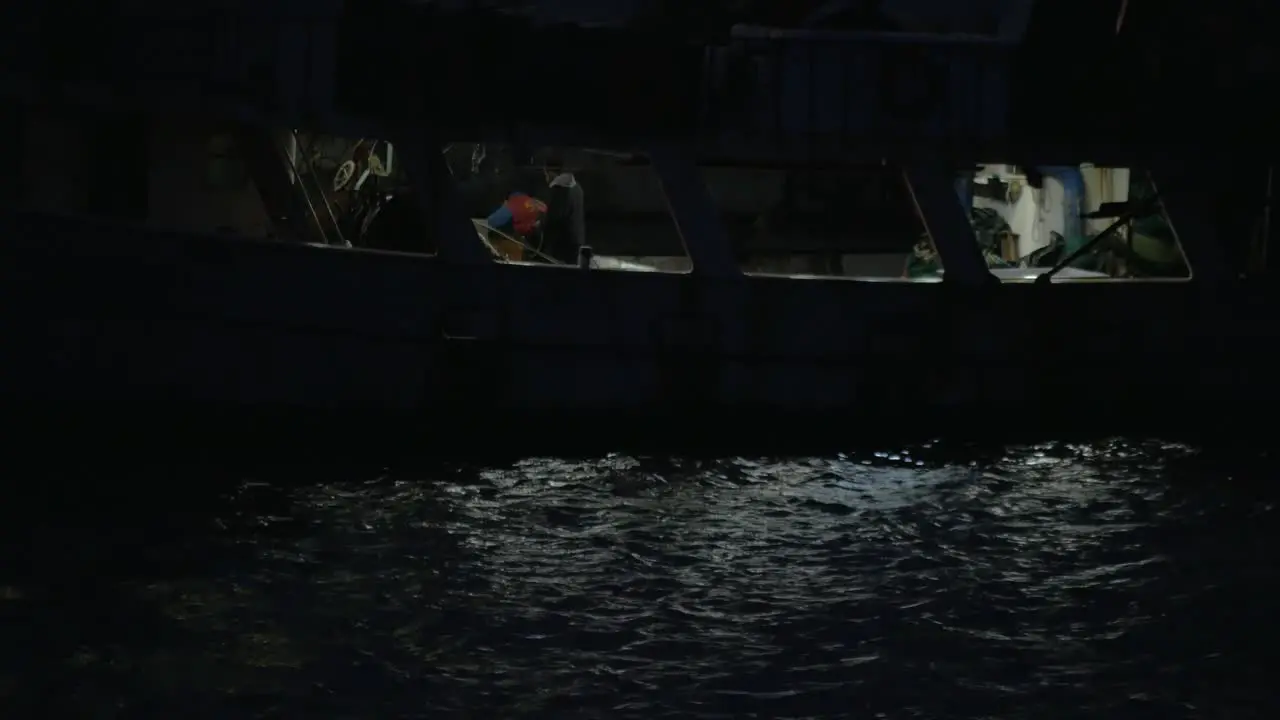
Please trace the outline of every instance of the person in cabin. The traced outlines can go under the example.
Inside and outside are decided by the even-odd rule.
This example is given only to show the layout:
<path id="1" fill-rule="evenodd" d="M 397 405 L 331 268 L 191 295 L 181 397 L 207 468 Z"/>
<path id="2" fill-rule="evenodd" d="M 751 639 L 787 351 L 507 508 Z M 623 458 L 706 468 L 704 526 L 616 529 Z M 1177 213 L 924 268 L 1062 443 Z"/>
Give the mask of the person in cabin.
<path id="1" fill-rule="evenodd" d="M 521 254 L 523 260 L 575 264 L 580 248 L 586 244 L 585 231 L 584 193 L 574 171 L 563 162 L 555 158 L 546 158 L 543 165 L 541 181 L 543 188 L 536 196 L 521 189 L 540 182 L 527 176 L 517 183 L 517 189 L 485 220 L 488 226 L 523 243 L 526 247 Z"/>
<path id="2" fill-rule="evenodd" d="M 563 163 L 550 161 L 544 167 L 544 177 L 547 183 L 547 203 L 548 211 L 543 230 L 543 252 L 556 260 L 571 264 L 576 263 L 580 248 L 586 245 L 585 229 L 584 196 L 582 187 L 573 171 Z"/>
<path id="3" fill-rule="evenodd" d="M 537 240 L 548 211 L 546 203 L 530 194 L 517 190 L 509 195 L 503 203 L 486 218 L 486 223 L 489 228 L 510 238 L 528 248 L 537 248 L 542 244 Z M 516 257 L 511 257 L 511 252 L 504 252 L 511 259 L 531 259 L 526 252 L 519 252 Z"/>
<path id="4" fill-rule="evenodd" d="M 534 193 L 539 181 L 537 173 L 530 174 L 531 155 L 526 147 L 518 143 L 508 147 L 504 154 L 511 164 L 497 172 L 499 183 L 507 188 L 506 196 L 502 203 L 486 217 L 485 222 L 490 229 L 490 241 L 495 250 L 509 260 L 532 260 L 537 258 L 541 243 L 541 230 L 547 211 L 546 203 Z"/>

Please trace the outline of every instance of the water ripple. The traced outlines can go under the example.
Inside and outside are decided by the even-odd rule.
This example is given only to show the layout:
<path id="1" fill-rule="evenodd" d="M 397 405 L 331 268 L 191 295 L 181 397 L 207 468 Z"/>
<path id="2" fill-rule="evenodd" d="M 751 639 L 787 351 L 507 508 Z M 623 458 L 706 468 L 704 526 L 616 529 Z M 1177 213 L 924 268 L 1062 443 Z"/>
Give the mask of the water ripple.
<path id="1" fill-rule="evenodd" d="M 0 587 L 5 627 L 54 628 L 27 640 L 42 643 L 41 661 L 0 672 L 0 696 L 61 709 L 68 717 L 107 706 L 130 718 L 180 712 L 188 717 L 801 718 L 836 717 L 900 718 L 1065 716 L 1258 717 L 1277 708 L 1261 670 L 1278 659 L 1259 632 L 1269 619 L 1268 589 L 1274 577 L 1276 505 L 1186 447 L 1114 442 L 966 452 L 927 447 L 808 459 L 741 458 L 716 462 L 619 457 L 579 462 L 536 458 L 501 468 L 450 467 L 420 478 L 382 472 L 373 479 L 279 485 L 264 477 L 245 482 L 206 525 L 186 528 L 161 543 L 128 545 L 139 556 L 179 546 L 191 562 L 180 572 L 135 572 L 130 578 L 74 583 L 74 592 L 36 576 Z M 65 611 L 98 613 L 93 628 Z M 38 676 L 46 695 L 29 691 Z"/>

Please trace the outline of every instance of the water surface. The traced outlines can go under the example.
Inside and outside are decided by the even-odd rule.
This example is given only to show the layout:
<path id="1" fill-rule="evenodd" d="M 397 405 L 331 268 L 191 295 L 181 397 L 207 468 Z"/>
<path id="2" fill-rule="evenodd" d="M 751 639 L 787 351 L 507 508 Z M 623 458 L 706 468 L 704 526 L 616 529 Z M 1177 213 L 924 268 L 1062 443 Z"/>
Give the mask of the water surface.
<path id="1" fill-rule="evenodd" d="M 167 491 L 140 501 L 63 501 L 57 514 L 32 505 L 6 529 L 7 568 L 0 576 L 0 696 L 16 717 L 217 718 L 1016 718 L 1244 718 L 1276 716 L 1270 630 L 1277 533 L 1273 496 L 1256 465 L 1207 460 L 1193 449 L 1157 443 L 1113 442 L 1090 445 L 1049 445 L 959 457 L 928 448 L 826 458 L 689 461 L 612 457 L 590 461 L 535 459 L 500 468 L 444 466 L 425 471 L 263 471 L 220 478 L 230 490 L 218 498 L 183 489 L 184 468 L 171 469 Z"/>

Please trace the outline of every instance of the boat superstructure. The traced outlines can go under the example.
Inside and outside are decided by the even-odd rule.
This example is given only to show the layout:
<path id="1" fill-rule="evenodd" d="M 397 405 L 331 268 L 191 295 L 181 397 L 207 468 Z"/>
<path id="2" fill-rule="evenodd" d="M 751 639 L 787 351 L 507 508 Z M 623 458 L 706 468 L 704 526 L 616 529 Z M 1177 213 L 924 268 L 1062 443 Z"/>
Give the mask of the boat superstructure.
<path id="1" fill-rule="evenodd" d="M 519 92 L 503 98 L 506 109 L 471 101 L 456 77 L 484 86 L 483 68 L 509 68 L 512 57 L 480 59 L 437 33 L 411 46 L 395 23 L 316 4 L 286 17 L 241 11 L 169 18 L 176 31 L 155 38 L 155 18 L 144 33 L 114 38 L 97 72 L 36 62 L 6 68 L 3 85 L 24 153 L 0 245 L 1 323 L 9 339 L 2 390 L 16 408 L 54 407 L 100 419 L 127 407 L 150 409 L 150 424 L 198 426 L 197 414 L 287 411 L 311 418 L 391 417 L 402 427 L 434 422 L 437 441 L 505 428 L 511 437 L 615 447 L 642 441 L 746 441 L 802 426 L 840 437 L 900 422 L 1029 426 L 1035 417 L 1117 419 L 1135 408 L 1167 419 L 1190 405 L 1216 403 L 1243 388 L 1265 399 L 1269 333 L 1256 324 L 1267 306 L 1216 250 L 1213 223 L 1187 165 L 1150 158 L 1142 173 L 1161 193 L 1142 214 L 1123 192 L 1092 194 L 1084 246 L 1106 226 L 1156 215 L 1169 227 L 1192 276 L 1123 282 L 1059 262 L 992 273 L 957 181 L 1028 179 L 1027 196 L 1048 196 L 1060 155 L 1033 166 L 1006 136 L 1008 48 L 990 40 L 742 30 L 729 46 L 646 50 L 669 71 L 627 76 L 628 92 L 651 102 L 612 128 Z M 448 146 L 585 147 L 599 156 L 639 158 L 661 192 L 688 263 L 676 272 L 628 272 L 573 262 L 509 262 L 477 233 L 476 218 Z M 897 266 L 877 277 L 810 278 L 748 271 L 705 178 L 718 157 L 800 169 L 820 163 L 870 166 L 898 180 L 943 268 L 930 282 L 911 282 Z M 617 102 L 616 76 L 598 72 L 575 80 L 581 92 L 598 80 L 602 103 Z M 907 63 L 937 63 L 927 88 L 886 70 Z M 1099 188 L 1120 176 L 1076 164 L 1081 187 Z M 389 47 L 418 53 L 404 62 L 364 64 L 359 48 L 370 57 Z M 656 269 L 655 257 L 632 251 L 604 266 Z M 640 61 L 615 41 L 597 64 Z M 1010 152 L 1024 174 L 977 163 Z M 553 56 L 539 77 L 566 77 Z"/>

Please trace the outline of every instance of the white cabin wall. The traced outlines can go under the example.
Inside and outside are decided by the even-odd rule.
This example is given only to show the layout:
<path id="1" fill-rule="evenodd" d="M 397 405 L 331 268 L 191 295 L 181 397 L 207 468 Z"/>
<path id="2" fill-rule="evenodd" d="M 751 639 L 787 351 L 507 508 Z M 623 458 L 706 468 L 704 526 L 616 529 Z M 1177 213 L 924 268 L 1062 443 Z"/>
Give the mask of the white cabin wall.
<path id="1" fill-rule="evenodd" d="M 1044 197 L 1044 193 L 1029 186 L 1024 183 L 1017 201 L 1011 207 L 1006 218 L 1013 233 L 1017 235 L 1017 252 L 1019 257 L 1024 257 L 1047 242 L 1047 232 L 1044 228 L 1042 208 L 1040 202 Z"/>
<path id="2" fill-rule="evenodd" d="M 1066 219 L 1066 199 L 1065 186 L 1056 178 L 1044 178 L 1041 189 L 1033 191 L 1037 197 L 1038 218 L 1037 231 L 1034 245 L 1023 255 L 1047 245 L 1051 242 L 1053 232 L 1065 237 Z"/>
<path id="3" fill-rule="evenodd" d="M 1086 198 L 1082 204 L 1084 213 L 1098 210 L 1103 202 L 1123 202 L 1128 199 L 1130 179 L 1130 170 L 1126 168 L 1119 168 L 1084 166 L 1081 170 L 1086 192 Z M 1086 231 L 1091 235 L 1101 232 L 1114 222 L 1114 217 L 1085 220 Z"/>
<path id="4" fill-rule="evenodd" d="M 1065 193 L 1063 185 L 1057 179 L 1045 178 L 1041 189 L 1033 188 L 1028 184 L 1024 175 L 1013 172 L 1009 166 L 999 165 L 986 165 L 981 173 L 1000 177 L 1001 181 L 1021 183 L 1021 190 L 1016 201 L 1008 202 L 975 196 L 974 207 L 993 209 L 1009 224 L 1011 232 L 1018 236 L 1017 249 L 1019 257 L 1024 257 L 1050 243 L 1053 231 L 1062 234 L 1065 224 Z"/>

